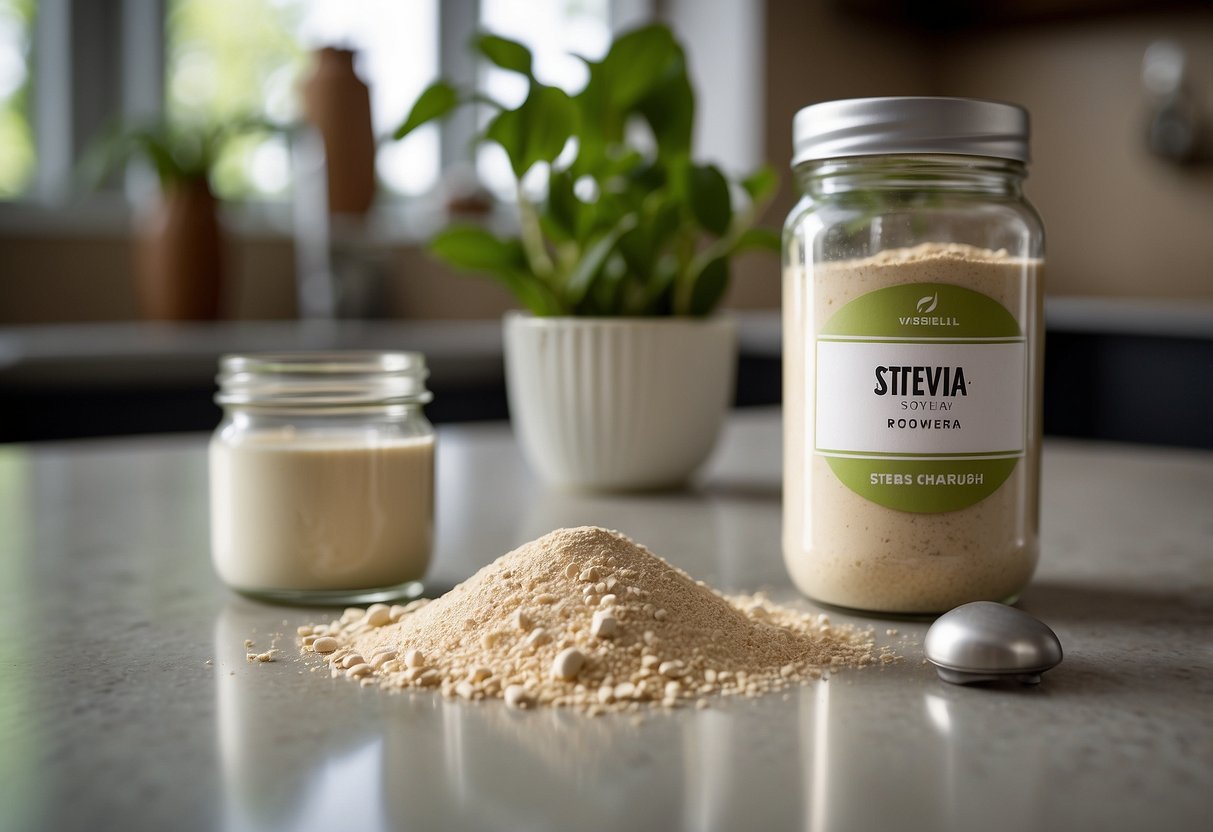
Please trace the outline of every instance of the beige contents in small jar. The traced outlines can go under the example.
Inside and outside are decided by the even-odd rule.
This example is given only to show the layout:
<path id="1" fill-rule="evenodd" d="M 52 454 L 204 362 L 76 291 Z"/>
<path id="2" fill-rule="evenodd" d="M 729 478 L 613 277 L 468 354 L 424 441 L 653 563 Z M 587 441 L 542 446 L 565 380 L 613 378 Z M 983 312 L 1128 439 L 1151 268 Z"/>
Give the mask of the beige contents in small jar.
<path id="1" fill-rule="evenodd" d="M 786 566 L 799 589 L 811 598 L 838 606 L 902 613 L 939 612 L 972 600 L 1012 600 L 1029 581 L 1038 558 L 1039 389 L 1028 388 L 1028 439 L 1023 458 L 995 493 L 968 508 L 935 514 L 898 511 L 870 501 L 842 484 L 824 457 L 813 453 L 814 393 L 810 349 L 791 348 L 784 353 L 785 488 L 784 551 Z M 977 291 L 998 302 L 1014 316 L 1027 336 L 1029 378 L 1039 378 L 1042 262 L 960 244 L 929 243 L 906 249 L 887 250 L 868 258 L 817 264 L 808 275 L 802 267 L 788 268 L 784 275 L 785 344 L 810 344 L 827 320 L 848 302 L 876 290 L 907 283 L 946 283 Z"/>
<path id="2" fill-rule="evenodd" d="M 390 587 L 421 578 L 428 568 L 433 532 L 434 437 L 367 439 L 357 435 L 301 436 L 285 431 L 258 434 L 232 442 L 217 437 L 210 445 L 212 555 L 220 576 L 232 587 L 249 591 L 314 590 L 338 591 Z"/>

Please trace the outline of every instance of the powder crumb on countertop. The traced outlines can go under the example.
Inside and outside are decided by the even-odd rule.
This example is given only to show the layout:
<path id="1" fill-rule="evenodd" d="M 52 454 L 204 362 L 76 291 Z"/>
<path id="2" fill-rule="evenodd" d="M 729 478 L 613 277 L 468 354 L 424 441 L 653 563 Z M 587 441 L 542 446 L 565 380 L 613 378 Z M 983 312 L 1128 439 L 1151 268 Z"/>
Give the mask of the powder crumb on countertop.
<path id="1" fill-rule="evenodd" d="M 726 597 L 618 533 L 593 527 L 557 530 L 504 555 L 437 600 L 390 607 L 348 608 L 338 620 L 299 627 L 297 633 L 303 652 L 321 655 L 333 675 L 391 690 L 426 688 L 464 700 L 504 699 L 511 707 L 565 706 L 590 715 L 652 707 L 708 706 L 711 696 L 755 696 L 827 677 L 822 668 L 860 667 L 894 660 L 890 649 L 875 650 L 871 631 L 833 623 L 827 617 L 777 605 L 761 594 Z"/>
<path id="2" fill-rule="evenodd" d="M 255 641 L 252 639 L 244 639 L 244 645 L 246 652 L 245 658 L 248 663 L 267 663 L 276 661 L 278 656 L 282 651 L 278 648 L 278 644 L 282 637 L 282 633 L 275 633 L 271 635 L 270 649 L 259 652 L 255 647 Z"/>

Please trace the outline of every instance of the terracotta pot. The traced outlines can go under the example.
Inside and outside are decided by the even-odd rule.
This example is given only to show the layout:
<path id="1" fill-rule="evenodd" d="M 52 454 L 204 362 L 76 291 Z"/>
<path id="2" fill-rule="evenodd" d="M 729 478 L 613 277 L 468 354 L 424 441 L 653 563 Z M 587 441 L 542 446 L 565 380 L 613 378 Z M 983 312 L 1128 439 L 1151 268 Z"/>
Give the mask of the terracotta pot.
<path id="1" fill-rule="evenodd" d="M 217 203 L 205 178 L 195 178 L 167 185 L 162 192 L 159 203 L 140 223 L 136 240 L 136 274 L 138 299 L 143 318 L 155 320 L 212 320 L 218 318 L 222 277 L 222 239 L 217 216 Z"/>
<path id="2" fill-rule="evenodd" d="M 362 215 L 371 207 L 375 194 L 375 160 L 376 148 L 372 125 L 369 89 L 354 71 L 354 51 L 328 47 L 316 51 L 313 71 L 303 84 L 302 93 L 307 119 L 322 136 L 325 152 L 330 213 Z"/>

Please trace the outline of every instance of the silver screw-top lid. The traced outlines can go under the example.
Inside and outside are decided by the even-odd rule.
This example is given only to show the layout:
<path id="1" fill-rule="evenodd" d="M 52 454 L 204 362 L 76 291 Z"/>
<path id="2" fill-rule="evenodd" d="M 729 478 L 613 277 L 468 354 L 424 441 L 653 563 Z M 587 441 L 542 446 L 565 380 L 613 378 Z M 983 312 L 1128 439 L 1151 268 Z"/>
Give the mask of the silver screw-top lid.
<path id="1" fill-rule="evenodd" d="M 963 98 L 939 97 L 882 97 L 832 101 L 806 106 L 795 115 L 793 123 L 793 165 L 812 160 L 891 154 L 950 154 L 1001 158 L 1025 162 L 1029 160 L 1029 118 L 1026 110 L 1017 105 Z"/>

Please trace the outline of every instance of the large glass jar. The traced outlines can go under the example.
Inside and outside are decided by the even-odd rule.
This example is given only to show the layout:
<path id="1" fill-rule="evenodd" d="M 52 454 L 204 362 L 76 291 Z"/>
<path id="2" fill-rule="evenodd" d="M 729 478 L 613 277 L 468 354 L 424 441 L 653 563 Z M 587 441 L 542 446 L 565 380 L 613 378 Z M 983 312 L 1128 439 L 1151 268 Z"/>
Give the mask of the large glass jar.
<path id="1" fill-rule="evenodd" d="M 421 354 L 344 352 L 227 356 L 221 360 L 217 400 L 225 414 L 210 443 L 211 544 L 214 566 L 223 581 L 238 592 L 270 600 L 306 603 L 362 603 L 417 595 L 429 563 L 433 532 L 435 434 L 421 407 L 432 398 L 425 385 L 426 363 Z"/>
<path id="2" fill-rule="evenodd" d="M 802 198 L 792 210 L 784 230 L 784 556 L 791 578 L 802 592 L 821 603 L 889 613 L 936 613 L 973 600 L 1013 601 L 1030 579 L 1038 558 L 1043 268 L 1043 225 L 1021 192 L 1028 152 L 1028 113 L 1013 105 L 954 98 L 880 98 L 829 102 L 806 107 L 795 116 L 793 169 Z"/>

